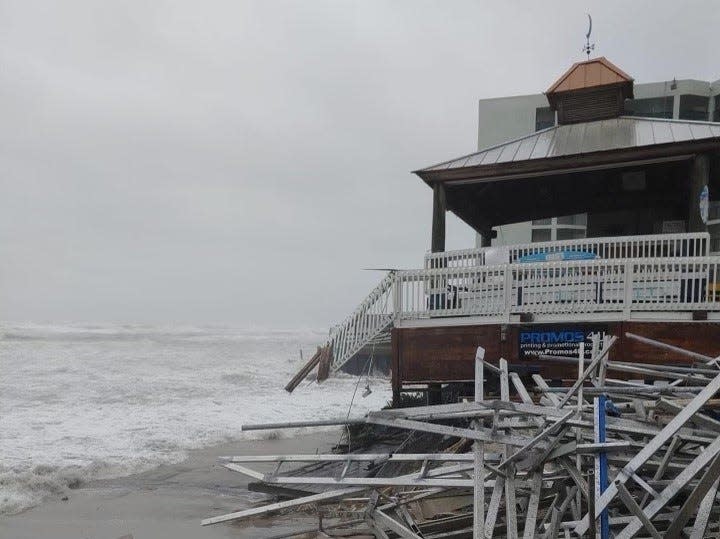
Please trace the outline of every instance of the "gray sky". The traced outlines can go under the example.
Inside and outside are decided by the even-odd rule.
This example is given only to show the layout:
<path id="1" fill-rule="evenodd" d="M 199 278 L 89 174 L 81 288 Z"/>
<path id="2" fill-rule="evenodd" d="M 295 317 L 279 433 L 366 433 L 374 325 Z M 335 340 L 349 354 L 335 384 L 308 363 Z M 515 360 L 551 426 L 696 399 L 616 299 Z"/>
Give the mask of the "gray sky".
<path id="1" fill-rule="evenodd" d="M 717 1 L 488 2 L 478 1 L 174 1 L 34 1 L 0 2 L 0 319 L 16 321 L 109 321 L 151 323 L 223 323 L 274 327 L 327 326 L 348 314 L 381 276 L 362 267 L 420 267 L 430 237 L 431 191 L 408 171 L 474 150 L 478 98 L 544 91 L 573 61 L 580 60 L 588 10 L 593 14 L 596 49 L 641 82 L 679 78 L 720 79 L 717 32 L 720 24 Z M 474 237 L 462 223 L 450 219 L 448 248 L 470 247 Z"/>

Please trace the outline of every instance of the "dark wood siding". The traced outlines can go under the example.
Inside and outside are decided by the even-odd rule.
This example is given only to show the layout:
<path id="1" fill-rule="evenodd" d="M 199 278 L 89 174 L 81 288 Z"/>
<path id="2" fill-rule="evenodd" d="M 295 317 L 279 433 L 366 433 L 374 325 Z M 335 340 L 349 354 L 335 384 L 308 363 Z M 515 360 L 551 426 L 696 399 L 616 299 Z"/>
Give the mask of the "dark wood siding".
<path id="1" fill-rule="evenodd" d="M 720 324 L 713 322 L 690 322 L 658 323 L 624 322 L 623 327 L 624 331 L 623 335 L 622 348 L 624 356 L 628 361 L 655 363 L 692 363 L 692 360 L 677 353 L 661 350 L 624 337 L 625 331 L 667 343 L 713 357 L 720 355 Z"/>
<path id="2" fill-rule="evenodd" d="M 398 329 L 392 336 L 398 339 L 398 367 L 402 382 L 472 380 L 474 376 L 474 358 L 477 347 L 481 345 L 486 348 L 486 354 L 492 358 L 497 358 L 501 355 L 500 342 L 500 325 L 483 325 L 434 328 L 418 328 Z"/>
<path id="3" fill-rule="evenodd" d="M 443 382 L 472 380 L 474 376 L 474 357 L 477 346 L 485 346 L 487 359 L 495 364 L 503 356 L 513 365 L 526 367 L 530 372 L 537 371 L 549 378 L 565 378 L 576 376 L 572 367 L 519 359 L 518 340 L 523 324 L 510 324 L 397 329 L 393 330 L 393 387 L 397 392 L 402 384 L 421 382 Z M 633 341 L 624 336 L 626 331 L 655 339 L 714 357 L 720 354 L 720 322 L 607 322 L 607 332 L 621 338 L 611 353 L 610 359 L 652 363 L 687 363 L 688 359 L 674 353 L 664 352 Z"/>

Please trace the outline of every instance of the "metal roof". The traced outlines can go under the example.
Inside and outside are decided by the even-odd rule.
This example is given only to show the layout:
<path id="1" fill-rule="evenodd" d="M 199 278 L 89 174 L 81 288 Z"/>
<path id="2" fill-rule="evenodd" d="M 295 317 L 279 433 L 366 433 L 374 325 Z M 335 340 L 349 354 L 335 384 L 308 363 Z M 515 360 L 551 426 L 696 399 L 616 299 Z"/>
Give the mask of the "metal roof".
<path id="1" fill-rule="evenodd" d="M 720 123 L 675 120 L 635 117 L 620 117 L 590 122 L 559 125 L 464 156 L 419 170 L 418 172 L 436 171 L 505 163 L 511 163 L 558 157 L 563 157 L 615 150 L 709 139 L 720 138 Z"/>

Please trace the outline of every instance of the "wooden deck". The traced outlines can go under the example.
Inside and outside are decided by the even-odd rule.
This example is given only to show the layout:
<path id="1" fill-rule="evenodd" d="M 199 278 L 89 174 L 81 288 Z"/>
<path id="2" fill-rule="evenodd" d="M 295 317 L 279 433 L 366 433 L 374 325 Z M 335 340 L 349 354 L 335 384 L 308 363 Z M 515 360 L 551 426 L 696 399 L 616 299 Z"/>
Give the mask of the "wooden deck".
<path id="1" fill-rule="evenodd" d="M 423 268 L 389 272 L 351 314 L 333 329 L 325 346 L 330 352 L 330 370 L 336 371 L 363 353 L 370 343 L 386 342 L 384 337 L 391 333 L 393 387 L 396 394 L 407 384 L 437 384 L 472 380 L 474 350 L 483 345 L 490 360 L 505 358 L 515 370 L 563 379 L 563 366 L 536 359 L 539 354 L 577 356 L 578 344 L 594 332 L 618 337 L 621 341 L 613 348 L 614 359 L 638 362 L 686 362 L 683 358 L 649 351 L 623 337 L 628 331 L 715 356 L 720 354 L 720 256 L 709 252 L 710 239 L 708 233 L 691 233 L 585 239 L 510 246 L 499 261 L 493 248 L 427 254 Z M 589 254 L 591 259 L 538 262 L 526 262 L 524 257 L 539 253 Z"/>

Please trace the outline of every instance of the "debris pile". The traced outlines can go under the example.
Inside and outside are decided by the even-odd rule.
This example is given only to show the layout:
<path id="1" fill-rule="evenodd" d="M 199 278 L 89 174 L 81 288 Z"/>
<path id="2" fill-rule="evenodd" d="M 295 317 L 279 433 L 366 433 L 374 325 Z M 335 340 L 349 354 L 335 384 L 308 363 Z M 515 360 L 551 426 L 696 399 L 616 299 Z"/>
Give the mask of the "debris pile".
<path id="1" fill-rule="evenodd" d="M 683 365 L 609 361 L 615 337 L 595 337 L 587 356 L 581 342 L 578 357 L 544 357 L 540 359 L 568 364 L 568 372 L 578 376 L 555 388 L 537 374 L 525 379 L 510 370 L 504 358 L 493 364 L 479 347 L 475 360 L 475 388 L 474 401 L 376 411 L 358 419 L 248 426 L 243 428 L 288 428 L 369 423 L 417 433 L 431 433 L 450 441 L 434 452 L 412 453 L 404 450 L 367 453 L 227 457 L 224 466 L 270 486 L 302 490 L 301 494 L 282 501 L 204 520 L 206 525 L 310 507 L 318 508 L 318 536 L 445 539 L 493 537 L 523 538 L 586 537 L 685 537 L 696 538 L 720 535 L 720 504 L 715 504 L 720 478 L 720 421 L 715 413 L 720 401 L 713 398 L 720 389 L 720 359 L 673 347 L 689 360 Z M 499 377 L 500 395 L 485 395 L 484 386 L 489 377 Z M 662 349 L 670 345 L 627 333 L 626 337 Z M 260 462 L 276 464 L 272 473 L 260 473 L 251 466 Z M 332 465 L 333 473 L 318 473 L 318 465 Z M 312 464 L 299 472 L 289 467 L 294 463 Z M 385 465 L 397 463 L 389 474 Z"/>

